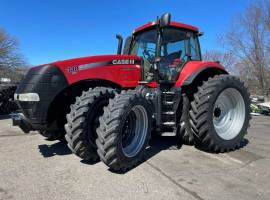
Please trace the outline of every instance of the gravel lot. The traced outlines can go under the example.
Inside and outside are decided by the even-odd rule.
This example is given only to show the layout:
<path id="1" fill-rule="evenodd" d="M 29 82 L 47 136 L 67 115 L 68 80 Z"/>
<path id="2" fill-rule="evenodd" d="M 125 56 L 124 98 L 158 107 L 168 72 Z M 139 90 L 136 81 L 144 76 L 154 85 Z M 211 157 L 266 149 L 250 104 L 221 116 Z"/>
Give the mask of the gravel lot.
<path id="1" fill-rule="evenodd" d="M 165 136 L 154 139 L 152 147 L 148 149 L 146 161 L 134 169 L 124 174 L 111 173 L 106 166 L 101 162 L 93 164 L 85 163 L 71 153 L 66 146 L 57 141 L 47 141 L 35 132 L 25 135 L 19 128 L 11 126 L 11 120 L 2 117 L 0 121 L 0 199 L 12 199 L 16 200 L 25 199 L 96 199 L 181 199 L 197 200 L 210 199 L 216 200 L 241 199 L 270 199 L 270 117 L 253 117 L 249 133 L 243 143 L 243 148 L 237 151 L 225 154 L 212 154 L 201 151 L 191 146 L 184 145 L 178 150 L 173 137 Z"/>

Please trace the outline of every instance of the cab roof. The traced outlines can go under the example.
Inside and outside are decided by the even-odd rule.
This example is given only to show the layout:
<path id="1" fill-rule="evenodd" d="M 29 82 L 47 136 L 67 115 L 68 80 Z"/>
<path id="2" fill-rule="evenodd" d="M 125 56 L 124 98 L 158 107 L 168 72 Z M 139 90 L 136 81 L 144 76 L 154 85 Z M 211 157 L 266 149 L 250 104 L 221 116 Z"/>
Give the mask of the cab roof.
<path id="1" fill-rule="evenodd" d="M 189 30 L 196 32 L 200 31 L 199 30 L 197 27 L 190 25 L 178 22 L 173 21 L 169 24 L 171 25 L 169 26 L 176 27 Z M 153 27 L 156 26 L 156 22 L 149 22 L 137 28 L 133 31 L 133 34 L 135 34 L 139 32 Z"/>

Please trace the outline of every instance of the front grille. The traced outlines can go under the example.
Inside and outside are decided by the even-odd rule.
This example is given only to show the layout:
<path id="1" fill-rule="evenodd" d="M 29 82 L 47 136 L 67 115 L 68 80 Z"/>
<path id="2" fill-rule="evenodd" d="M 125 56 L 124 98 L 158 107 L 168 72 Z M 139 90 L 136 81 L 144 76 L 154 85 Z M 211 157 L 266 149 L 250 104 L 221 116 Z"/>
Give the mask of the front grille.
<path id="1" fill-rule="evenodd" d="M 17 102 L 25 116 L 29 119 L 31 123 L 38 123 L 42 124 L 46 123 L 47 113 L 51 102 L 54 100 L 55 96 L 68 86 L 66 79 L 61 71 L 56 67 L 52 65 L 42 66 L 33 68 L 29 70 L 23 81 L 21 82 L 16 91 L 17 94 L 28 93 L 38 93 L 40 98 L 40 102 Z"/>

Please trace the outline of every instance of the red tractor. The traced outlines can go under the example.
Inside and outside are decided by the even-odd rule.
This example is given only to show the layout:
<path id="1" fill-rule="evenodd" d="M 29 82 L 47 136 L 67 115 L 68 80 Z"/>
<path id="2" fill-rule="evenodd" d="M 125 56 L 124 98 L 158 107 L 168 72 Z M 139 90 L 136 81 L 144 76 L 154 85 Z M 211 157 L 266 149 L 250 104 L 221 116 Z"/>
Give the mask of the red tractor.
<path id="1" fill-rule="evenodd" d="M 231 75 L 217 62 L 202 61 L 198 37 L 202 35 L 196 27 L 181 23 L 170 21 L 170 14 L 166 13 L 156 21 L 148 23 L 134 30 L 132 36 L 128 37 L 122 50 L 122 37 L 117 35 L 119 42 L 117 55 L 105 55 L 84 57 L 50 63 L 32 68 L 18 87 L 14 98 L 23 113 L 13 116 L 13 124 L 20 126 L 25 133 L 34 130 L 39 131 L 41 135 L 53 139 L 65 139 L 72 152 L 84 160 L 93 161 L 100 159 L 114 171 L 130 169 L 141 161 L 142 157 L 152 133 L 172 132 L 185 143 L 194 144 L 207 151 L 220 152 L 226 152 L 238 148 L 249 126 L 250 114 L 249 94 L 243 82 Z"/>

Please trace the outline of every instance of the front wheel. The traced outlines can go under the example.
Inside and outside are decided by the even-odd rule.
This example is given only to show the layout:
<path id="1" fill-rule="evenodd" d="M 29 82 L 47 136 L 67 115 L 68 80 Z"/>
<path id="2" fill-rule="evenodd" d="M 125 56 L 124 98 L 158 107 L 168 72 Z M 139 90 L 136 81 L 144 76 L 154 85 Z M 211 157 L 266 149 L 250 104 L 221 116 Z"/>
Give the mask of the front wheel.
<path id="1" fill-rule="evenodd" d="M 247 131 L 249 125 L 250 115 L 250 105 L 249 94 L 243 82 L 242 82 L 236 77 L 229 75 L 221 75 L 208 79 L 202 86 L 198 88 L 198 92 L 194 94 L 194 98 L 189 115 L 193 133 L 196 137 L 196 144 L 208 151 L 223 152 L 233 150 L 239 147 L 242 140 Z"/>
<path id="2" fill-rule="evenodd" d="M 88 91 L 84 91 L 81 96 L 76 98 L 76 102 L 71 105 L 71 110 L 69 114 L 67 114 L 67 123 L 65 126 L 66 133 L 65 137 L 68 143 L 68 146 L 74 154 L 86 161 L 95 162 L 99 159 L 96 151 L 97 149 L 95 142 L 97 137 L 96 130 L 99 124 L 98 119 L 103 113 L 103 107 L 107 105 L 109 101 L 109 99 L 115 97 L 115 90 L 111 88 L 99 87 L 94 88 L 90 88 Z"/>
<path id="3" fill-rule="evenodd" d="M 98 153 L 102 161 L 114 171 L 125 171 L 135 166 L 141 159 L 149 139 L 151 130 L 151 106 L 139 91 L 135 90 L 130 90 L 128 91 L 124 91 L 113 99 L 111 99 L 108 106 L 104 108 L 104 113 L 102 117 L 100 117 L 100 125 L 97 130 L 98 138 L 96 142 L 98 149 Z"/>

